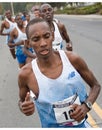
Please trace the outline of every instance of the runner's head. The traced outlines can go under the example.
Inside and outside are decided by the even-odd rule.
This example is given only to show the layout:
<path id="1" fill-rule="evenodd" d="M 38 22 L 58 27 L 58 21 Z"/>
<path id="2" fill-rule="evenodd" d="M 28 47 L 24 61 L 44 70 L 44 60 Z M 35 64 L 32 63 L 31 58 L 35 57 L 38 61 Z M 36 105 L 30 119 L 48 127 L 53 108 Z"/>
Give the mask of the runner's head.
<path id="1" fill-rule="evenodd" d="M 53 20 L 53 16 L 54 12 L 53 9 L 50 4 L 43 4 L 42 6 L 41 4 L 40 11 L 41 17 L 47 21 L 48 22 L 52 21 Z"/>

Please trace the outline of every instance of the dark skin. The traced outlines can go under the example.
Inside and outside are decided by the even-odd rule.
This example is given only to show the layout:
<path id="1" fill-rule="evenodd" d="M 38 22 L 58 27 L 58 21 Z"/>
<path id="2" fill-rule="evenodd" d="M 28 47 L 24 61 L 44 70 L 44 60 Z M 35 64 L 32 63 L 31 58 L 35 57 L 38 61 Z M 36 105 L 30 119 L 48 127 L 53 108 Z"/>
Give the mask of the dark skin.
<path id="1" fill-rule="evenodd" d="M 8 33 L 3 32 L 5 28 L 6 29 L 7 29 L 11 26 L 9 24 L 6 20 L 4 21 L 3 21 L 2 25 L 1 23 L 0 35 L 5 35 L 3 36 L 8 35 L 10 34 Z M 14 20 L 11 16 L 11 14 L 10 10 L 7 10 L 5 13 L 5 15 L 8 19 L 9 21 L 14 22 Z"/>
<path id="2" fill-rule="evenodd" d="M 10 39 L 8 45 L 10 48 L 13 48 L 20 45 L 25 45 L 23 44 L 27 41 L 26 40 L 22 40 L 13 44 L 13 40 L 17 38 L 18 36 L 18 31 L 15 27 L 10 34 Z M 25 33 L 25 27 L 23 26 L 23 22 L 21 18 L 21 16 L 17 16 L 16 18 L 16 22 L 19 29 L 24 33 Z M 20 68 L 26 64 L 24 63 L 20 64 L 19 62 L 19 66 Z M 16 57 L 15 53 L 13 56 Z"/>
<path id="3" fill-rule="evenodd" d="M 40 8 L 40 16 L 47 21 L 52 31 L 54 32 L 55 28 L 54 27 L 53 21 L 54 21 L 53 15 L 54 15 L 53 7 L 52 9 L 51 5 L 47 4 L 43 4 Z M 56 22 L 60 31 L 60 33 L 64 41 L 65 39 L 66 42 L 66 50 L 71 51 L 73 50 L 72 43 L 70 39 L 64 24 L 62 22 L 58 21 L 59 22 Z M 33 59 L 34 58 L 37 56 L 33 54 L 26 49 L 26 46 L 24 49 L 25 54 L 26 54 Z"/>
<path id="4" fill-rule="evenodd" d="M 65 24 L 63 24 L 60 22 L 58 22 L 58 26 L 60 30 L 61 35 L 66 42 L 66 50 L 71 51 L 73 50 L 72 43 L 67 33 L 67 31 L 64 25 Z"/>
<path id="5" fill-rule="evenodd" d="M 11 37 L 9 41 L 8 46 L 12 48 L 13 47 L 20 45 L 23 45 L 24 43 L 24 41 L 23 40 L 14 44 L 12 43 L 14 39 L 16 39 L 18 36 L 18 32 L 16 28 L 14 28 L 10 35 Z"/>
<path id="6" fill-rule="evenodd" d="M 18 36 L 18 31 L 15 27 L 10 34 L 10 38 L 11 37 L 9 41 L 8 46 L 12 48 L 13 47 L 24 44 L 24 41 L 21 41 L 17 43 L 13 44 L 12 45 L 13 40 L 17 38 Z M 23 26 L 23 22 L 20 16 L 17 16 L 16 18 L 16 22 L 19 29 L 24 33 L 25 33 L 25 27 Z"/>
<path id="7" fill-rule="evenodd" d="M 54 12 L 52 7 L 50 6 L 52 5 L 47 4 L 43 4 L 40 9 L 41 17 L 46 20 L 49 24 L 49 25 L 53 32 L 55 29 L 53 24 L 54 18 L 53 19 L 54 16 Z M 66 50 L 71 51 L 73 50 L 72 45 L 72 43 L 70 39 L 64 24 L 62 22 L 58 21 L 56 22 L 60 31 L 61 35 L 64 41 L 65 39 L 66 43 Z"/>
<path id="8" fill-rule="evenodd" d="M 10 33 L 6 33 L 5 34 L 4 29 L 9 29 L 10 27 L 9 23 L 8 22 L 8 21 L 4 20 L 1 25 L 0 34 L 1 35 L 3 36 L 10 35 Z M 9 10 L 8 9 L 5 13 L 5 15 L 9 21 L 13 22 L 14 22 L 16 21 L 12 18 L 11 13 L 11 11 Z M 16 58 L 15 55 L 15 49 L 10 49 L 11 54 L 14 59 Z"/>
<path id="9" fill-rule="evenodd" d="M 36 53 L 37 59 L 37 63 L 41 72 L 48 77 L 54 79 L 58 78 L 61 74 L 63 67 L 61 59 L 59 55 L 59 52 L 52 49 L 52 47 L 53 35 L 51 30 L 46 22 L 42 22 L 40 23 L 36 23 L 32 25 L 29 26 L 29 44 L 32 46 Z M 18 79 L 19 91 L 20 102 L 19 103 L 20 108 L 23 113 L 28 116 L 33 114 L 35 110 L 35 106 L 31 100 L 30 101 L 30 96 L 29 92 L 31 89 L 36 96 L 37 99 L 39 95 L 39 87 L 37 83 L 37 81 L 33 72 L 31 62 L 23 67 L 19 73 Z M 87 65 L 83 59 L 81 57 L 74 53 L 70 51 L 67 51 L 65 52 L 71 63 L 79 73 L 87 84 L 89 85 L 90 89 L 89 95 L 87 99 L 88 102 L 89 100 L 93 104 L 97 98 L 99 94 L 100 90 L 101 87 L 99 83 L 92 72 L 89 69 Z M 73 104 L 72 107 L 74 110 L 74 112 L 69 115 L 74 119 L 79 122 L 84 118 L 89 110 L 84 104 L 79 105 L 77 104 Z"/>

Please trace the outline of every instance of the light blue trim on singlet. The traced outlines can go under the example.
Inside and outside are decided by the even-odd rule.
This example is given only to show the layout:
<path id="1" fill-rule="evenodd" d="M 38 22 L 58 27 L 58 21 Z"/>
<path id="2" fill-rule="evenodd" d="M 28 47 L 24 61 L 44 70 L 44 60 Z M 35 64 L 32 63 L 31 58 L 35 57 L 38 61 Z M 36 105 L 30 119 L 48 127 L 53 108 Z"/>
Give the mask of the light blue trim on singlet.
<path id="1" fill-rule="evenodd" d="M 69 126 L 65 126 L 67 125 L 61 126 L 58 124 L 57 124 L 54 113 L 52 103 L 58 101 L 62 101 L 62 100 L 67 98 L 75 94 L 76 93 L 78 94 L 80 101 L 81 102 L 82 102 L 87 98 L 87 94 L 86 89 L 83 82 L 81 77 L 74 67 L 72 65 L 66 55 L 64 51 L 63 50 L 59 50 L 59 52 L 63 65 L 62 73 L 61 74 L 58 78 L 54 79 L 49 78 L 42 74 L 39 69 L 35 58 L 32 62 L 32 65 L 33 71 L 37 80 L 37 81 L 39 88 L 39 95 L 37 100 L 35 100 L 35 102 L 39 115 L 41 121 L 42 127 L 68 127 L 72 128 Z M 72 126 L 77 128 L 82 127 L 86 127 L 84 123 L 84 122 L 81 124 L 76 126 Z"/>

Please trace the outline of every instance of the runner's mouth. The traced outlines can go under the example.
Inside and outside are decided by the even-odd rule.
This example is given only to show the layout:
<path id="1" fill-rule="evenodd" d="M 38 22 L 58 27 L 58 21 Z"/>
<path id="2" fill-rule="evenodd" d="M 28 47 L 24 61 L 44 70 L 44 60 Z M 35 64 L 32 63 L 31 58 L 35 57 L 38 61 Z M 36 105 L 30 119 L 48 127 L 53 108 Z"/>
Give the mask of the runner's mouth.
<path id="1" fill-rule="evenodd" d="M 49 50 L 47 49 L 45 49 L 41 51 L 40 52 L 41 55 L 45 55 L 49 53 Z"/>

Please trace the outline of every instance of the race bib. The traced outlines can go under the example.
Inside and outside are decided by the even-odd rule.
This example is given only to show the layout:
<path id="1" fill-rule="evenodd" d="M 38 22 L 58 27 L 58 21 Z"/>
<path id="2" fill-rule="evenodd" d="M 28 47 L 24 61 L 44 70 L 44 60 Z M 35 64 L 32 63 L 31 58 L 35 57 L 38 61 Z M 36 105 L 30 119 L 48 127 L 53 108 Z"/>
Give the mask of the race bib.
<path id="1" fill-rule="evenodd" d="M 71 119 L 70 114 L 72 111 L 73 113 L 73 110 L 71 106 L 71 105 L 75 103 L 75 104 L 79 104 L 80 106 L 80 103 L 79 96 L 76 94 L 62 101 L 60 101 L 53 103 L 53 107 L 55 115 L 56 120 L 58 124 L 62 125 L 66 125 L 71 126 L 80 124 L 81 122 L 80 123 L 76 121 L 73 119 Z"/>

